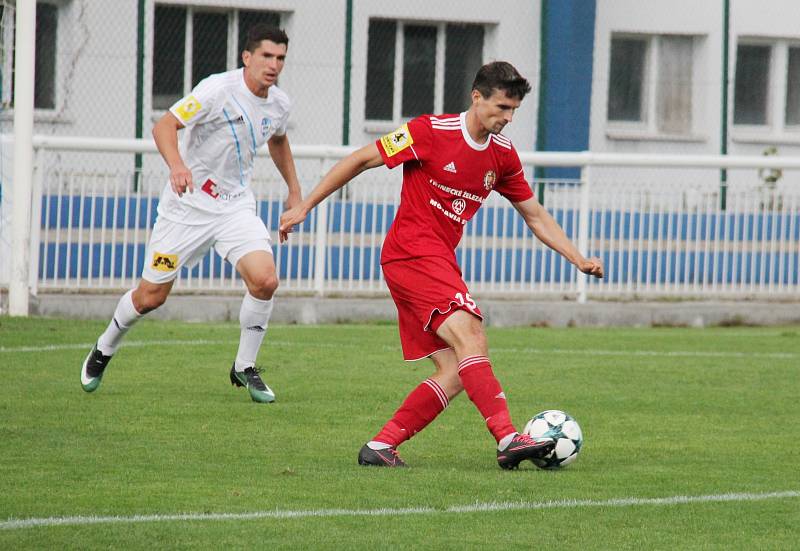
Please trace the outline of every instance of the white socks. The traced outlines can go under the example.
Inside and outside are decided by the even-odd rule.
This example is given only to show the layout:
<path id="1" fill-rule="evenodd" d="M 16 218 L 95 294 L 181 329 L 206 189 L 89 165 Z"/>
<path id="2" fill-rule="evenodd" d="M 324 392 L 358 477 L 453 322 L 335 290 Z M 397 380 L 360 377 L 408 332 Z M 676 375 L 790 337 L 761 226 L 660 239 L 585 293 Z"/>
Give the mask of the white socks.
<path id="1" fill-rule="evenodd" d="M 242 302 L 239 319 L 241 331 L 239 347 L 235 361 L 235 370 L 240 372 L 247 368 L 255 365 L 255 360 L 267 329 L 273 306 L 273 300 L 263 300 L 257 299 L 247 293 Z"/>
<path id="2" fill-rule="evenodd" d="M 119 346 L 122 339 L 127 332 L 142 316 L 134 307 L 132 299 L 133 290 L 130 290 L 123 295 L 119 301 L 111 321 L 103 334 L 98 338 L 97 345 L 98 349 L 103 355 L 110 356 L 114 354 Z"/>
<path id="3" fill-rule="evenodd" d="M 242 302 L 239 319 L 241 330 L 239 347 L 235 362 L 236 370 L 241 371 L 248 367 L 254 366 L 257 354 L 263 339 L 273 307 L 273 300 L 266 301 L 257 299 L 247 293 Z M 98 339 L 97 346 L 103 355 L 110 356 L 115 353 L 126 333 L 142 316 L 135 308 L 132 301 L 133 289 L 122 296 L 117 306 L 112 319 L 105 331 Z"/>

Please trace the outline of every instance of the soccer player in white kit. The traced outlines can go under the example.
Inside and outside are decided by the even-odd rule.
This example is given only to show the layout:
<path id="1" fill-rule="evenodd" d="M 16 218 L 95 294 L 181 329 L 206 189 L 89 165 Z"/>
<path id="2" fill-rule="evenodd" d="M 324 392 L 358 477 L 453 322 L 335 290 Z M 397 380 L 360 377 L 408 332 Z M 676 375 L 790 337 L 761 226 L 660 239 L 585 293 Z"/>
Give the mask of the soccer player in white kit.
<path id="1" fill-rule="evenodd" d="M 110 323 L 84 361 L 81 370 L 81 384 L 84 391 L 92 392 L 98 388 L 105 369 L 126 333 L 136 321 L 165 302 L 180 268 L 195 266 L 212 247 L 238 271 L 247 287 L 239 315 L 241 331 L 238 351 L 229 375 L 232 384 L 247 388 L 253 401 L 267 403 L 275 400 L 275 394 L 261 379 L 255 361 L 267 327 L 278 282 L 269 233 L 256 212 L 255 198 L 249 185 L 258 148 L 267 143 L 272 159 L 288 186 L 287 209 L 301 202 L 301 192 L 286 131 L 290 107 L 289 98 L 275 83 L 284 66 L 289 39 L 281 29 L 256 24 L 248 33 L 248 41 L 242 54 L 243 68 L 209 76 L 198 84 L 191 93 L 174 104 L 153 128 L 154 140 L 170 171 L 169 181 L 159 199 L 158 214 L 146 252 L 146 264 L 137 288 L 129 291 L 120 299 Z M 178 132 L 185 128 L 179 147 Z"/>

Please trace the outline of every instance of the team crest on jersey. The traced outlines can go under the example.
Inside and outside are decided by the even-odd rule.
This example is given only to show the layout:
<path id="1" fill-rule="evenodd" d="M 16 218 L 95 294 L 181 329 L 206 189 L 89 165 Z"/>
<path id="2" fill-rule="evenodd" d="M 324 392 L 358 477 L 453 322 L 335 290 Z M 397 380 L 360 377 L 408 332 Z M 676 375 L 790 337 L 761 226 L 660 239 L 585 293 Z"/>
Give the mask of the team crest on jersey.
<path id="1" fill-rule="evenodd" d="M 455 213 L 459 215 L 460 215 L 464 212 L 466 205 L 466 204 L 465 200 L 458 198 L 460 199 L 455 199 L 452 203 L 452 207 Z"/>
<path id="2" fill-rule="evenodd" d="M 184 122 L 189 122 L 202 108 L 202 104 L 192 95 L 188 95 L 175 109 L 175 110 L 179 117 Z"/>
<path id="3" fill-rule="evenodd" d="M 165 254 L 157 252 L 154 252 L 151 267 L 158 271 L 167 272 L 175 271 L 177 268 L 178 256 L 174 254 Z"/>
<path id="4" fill-rule="evenodd" d="M 267 136 L 270 129 L 271 124 L 271 120 L 267 117 L 263 117 L 261 121 L 261 131 L 262 137 L 266 137 Z"/>
<path id="5" fill-rule="evenodd" d="M 205 183 L 202 185 L 201 190 L 211 196 L 212 198 L 217 199 L 220 194 L 218 185 L 210 179 L 207 179 Z"/>
<path id="6" fill-rule="evenodd" d="M 496 180 L 496 172 L 490 170 L 485 173 L 483 180 L 484 189 L 488 190 L 492 190 L 495 184 Z"/>
<path id="7" fill-rule="evenodd" d="M 387 156 L 391 157 L 414 144 L 413 138 L 410 133 L 407 124 L 405 124 L 393 132 L 384 136 L 380 140 L 382 145 Z"/>

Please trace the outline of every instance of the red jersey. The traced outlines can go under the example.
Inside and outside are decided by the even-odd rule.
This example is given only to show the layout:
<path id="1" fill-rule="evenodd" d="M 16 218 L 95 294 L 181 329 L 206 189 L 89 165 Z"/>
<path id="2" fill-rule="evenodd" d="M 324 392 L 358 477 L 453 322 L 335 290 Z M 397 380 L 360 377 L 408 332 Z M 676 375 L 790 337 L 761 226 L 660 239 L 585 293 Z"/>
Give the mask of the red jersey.
<path id="1" fill-rule="evenodd" d="M 472 218 L 491 192 L 495 190 L 515 204 L 533 197 L 531 189 L 524 177 L 521 162 L 510 140 L 502 135 L 490 134 L 484 144 L 477 144 L 469 135 L 465 121 L 466 113 L 452 115 L 425 115 L 415 118 L 392 133 L 377 140 L 376 145 L 387 167 L 392 168 L 403 163 L 403 181 L 400 205 L 383 245 L 381 259 L 382 264 L 397 260 L 428 256 L 438 256 L 449 258 L 455 263 L 455 250 L 462 236 L 464 224 Z"/>

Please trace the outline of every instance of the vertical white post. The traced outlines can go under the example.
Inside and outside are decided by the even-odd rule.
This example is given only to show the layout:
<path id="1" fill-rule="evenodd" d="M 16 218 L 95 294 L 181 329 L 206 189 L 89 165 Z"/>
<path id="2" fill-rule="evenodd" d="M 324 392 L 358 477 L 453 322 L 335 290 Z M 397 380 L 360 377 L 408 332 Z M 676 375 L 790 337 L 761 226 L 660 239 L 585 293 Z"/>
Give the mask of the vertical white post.
<path id="1" fill-rule="evenodd" d="M 327 247 L 327 233 L 329 204 L 334 198 L 331 196 L 316 207 L 317 223 L 315 237 L 314 283 L 314 290 L 316 295 L 320 297 L 324 295 L 325 285 L 326 253 Z M 320 179 L 326 174 L 327 163 L 327 157 L 323 157 L 321 161 Z"/>
<path id="2" fill-rule="evenodd" d="M 581 178 L 578 231 L 578 250 L 585 256 L 589 257 L 588 245 L 589 239 L 590 205 L 591 169 L 591 165 L 584 165 L 581 169 Z M 582 304 L 586 302 L 588 276 L 578 270 L 577 275 L 577 302 Z"/>
<path id="3" fill-rule="evenodd" d="M 35 160 L 33 168 L 33 183 L 31 196 L 30 243 L 30 262 L 29 283 L 31 294 L 35 296 L 38 294 L 38 276 L 40 261 L 41 228 L 42 202 L 42 190 L 44 166 L 44 148 L 39 147 L 35 153 Z"/>
<path id="4" fill-rule="evenodd" d="M 9 314 L 13 316 L 29 316 L 29 283 L 28 278 L 30 249 L 29 234 L 33 156 L 34 67 L 35 57 L 35 24 L 36 2 L 24 1 L 16 4 L 15 72 L 14 95 L 14 161 L 12 199 L 12 214 L 11 267 L 9 290 Z"/>

